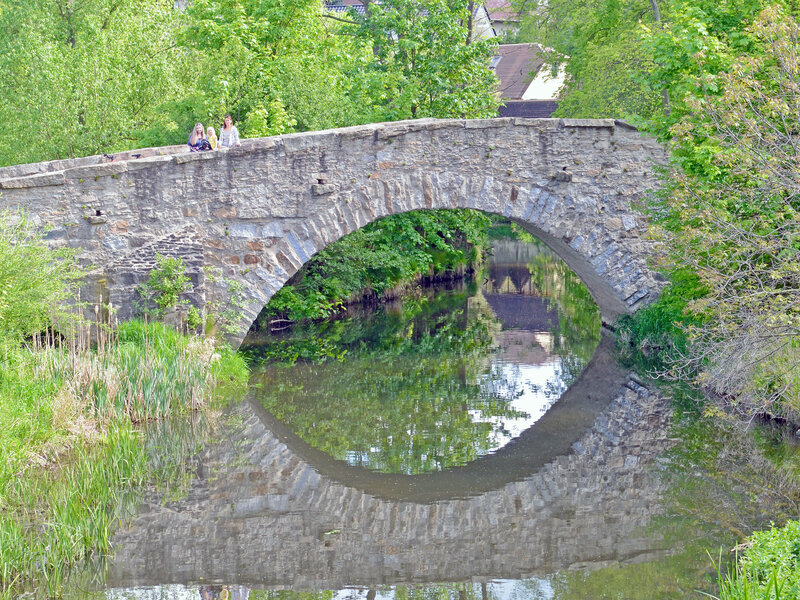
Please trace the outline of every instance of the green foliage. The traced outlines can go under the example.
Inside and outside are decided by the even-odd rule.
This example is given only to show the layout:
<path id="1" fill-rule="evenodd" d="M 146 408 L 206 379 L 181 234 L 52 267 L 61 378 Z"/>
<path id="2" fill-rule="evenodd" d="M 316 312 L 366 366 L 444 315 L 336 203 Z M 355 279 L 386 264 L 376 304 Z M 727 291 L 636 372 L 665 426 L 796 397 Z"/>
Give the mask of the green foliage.
<path id="1" fill-rule="evenodd" d="M 660 89 L 652 90 L 643 83 L 643 76 L 655 68 L 652 56 L 644 52 L 639 31 L 639 23 L 653 20 L 647 0 L 620 3 L 616 0 L 598 0 L 590 2 L 580 2 L 573 0 L 555 0 L 543 6 L 537 6 L 524 14 L 520 36 L 527 41 L 534 41 L 552 49 L 550 60 L 565 63 L 567 79 L 559 103 L 558 115 L 574 117 L 602 117 L 623 118 L 636 122 L 649 118 L 661 106 Z"/>
<path id="2" fill-rule="evenodd" d="M 199 0 L 188 5 L 188 25 L 179 37 L 182 44 L 198 53 L 204 66 L 199 76 L 200 89 L 204 91 L 195 110 L 219 122 L 228 111 L 244 124 L 242 134 L 247 137 L 278 134 L 294 130 L 299 121 L 301 127 L 318 123 L 328 127 L 353 124 L 353 111 L 333 111 L 344 117 L 344 121 L 333 122 L 317 117 L 328 107 L 345 107 L 348 87 L 341 70 L 363 56 L 365 49 L 349 37 L 337 35 L 338 26 L 321 18 L 321 0 L 304 0 L 296 2 L 239 0 Z"/>
<path id="3" fill-rule="evenodd" d="M 623 118 L 665 139 L 671 139 L 670 127 L 695 111 L 691 99 L 717 94 L 724 87 L 718 78 L 727 73 L 734 57 L 754 50 L 753 37 L 749 29 L 755 17 L 768 3 L 762 0 L 737 0 L 722 3 L 703 0 L 640 0 L 624 3 L 613 0 L 578 2 L 574 0 L 554 0 L 543 7 L 537 6 L 525 15 L 521 37 L 552 47 L 551 59 L 565 62 L 567 77 L 557 114 L 561 116 Z M 658 20 L 653 6 L 658 9 Z"/>
<path id="4" fill-rule="evenodd" d="M 246 306 L 245 291 L 247 286 L 242 281 L 223 276 L 219 269 L 207 266 L 204 270 L 207 284 L 209 288 L 205 309 L 207 314 L 206 334 L 210 335 L 219 332 L 225 335 L 231 335 L 239 332 L 243 317 L 243 310 Z"/>
<path id="5" fill-rule="evenodd" d="M 629 360 L 648 371 L 655 372 L 664 372 L 672 364 L 687 352 L 688 346 L 687 328 L 702 323 L 702 317 L 686 312 L 689 303 L 705 295 L 706 290 L 695 273 L 687 270 L 678 270 L 671 275 L 671 283 L 662 293 L 656 302 L 639 310 L 634 314 L 621 317 L 616 325 L 620 353 L 624 360 Z"/>
<path id="6" fill-rule="evenodd" d="M 735 572 L 729 573 L 725 576 L 720 575 L 720 600 L 786 600 L 800 597 L 800 521 L 790 521 L 782 528 L 773 527 L 766 531 L 757 532 L 751 535 Z"/>
<path id="7" fill-rule="evenodd" d="M 75 262 L 75 252 L 68 250 L 50 250 L 23 214 L 0 210 L 0 338 L 19 339 L 42 331 L 56 323 L 63 324 L 72 318 L 66 305 L 73 295 L 83 271 Z"/>
<path id="8" fill-rule="evenodd" d="M 296 120 L 289 117 L 283 104 L 279 100 L 275 99 L 269 103 L 269 110 L 265 109 L 261 103 L 248 112 L 244 125 L 243 137 L 265 137 L 282 133 L 292 130 L 296 124 Z"/>
<path id="9" fill-rule="evenodd" d="M 494 95 L 496 80 L 488 66 L 493 44 L 487 40 L 468 42 L 467 22 L 469 3 L 465 0 L 393 0 L 381 3 L 371 2 L 364 16 L 352 15 L 356 25 L 344 28 L 372 47 L 375 59 L 368 66 L 366 85 L 383 87 L 378 101 L 383 117 L 375 120 L 391 120 L 426 117 L 484 117 L 496 115 L 497 101 Z"/>
<path id="10" fill-rule="evenodd" d="M 154 302 L 158 308 L 156 312 L 157 316 L 163 317 L 166 311 L 181 304 L 185 304 L 189 301 L 179 299 L 181 295 L 191 289 L 190 279 L 185 274 L 186 269 L 182 257 L 167 257 L 160 254 L 155 255 L 156 266 L 150 271 L 146 282 L 138 290 L 145 303 Z"/>
<path id="11" fill-rule="evenodd" d="M 0 131 L 0 165 L 88 155 L 140 147 L 183 143 L 196 121 L 217 125 L 228 112 L 241 124 L 241 134 L 248 137 L 424 116 L 488 116 L 495 115 L 494 78 L 488 66 L 490 46 L 487 42 L 466 43 L 466 0 L 413 2 L 405 0 L 372 5 L 369 18 L 346 24 L 329 16 L 320 0 L 195 0 L 182 10 L 170 0 L 121 1 L 87 0 L 75 5 L 71 0 L 12 2 L 0 14 L 0 67 L 4 84 L 0 92 L 0 119 L 12 125 Z"/>
<path id="12" fill-rule="evenodd" d="M 135 489 L 156 477 L 156 468 L 173 468 L 185 456 L 179 452 L 170 457 L 163 451 L 170 443 L 158 445 L 160 463 L 148 466 L 142 433 L 132 425 L 172 413 L 184 413 L 213 399 L 241 393 L 249 372 L 241 356 L 224 347 L 215 350 L 212 341 L 183 335 L 159 323 L 126 322 L 119 327 L 118 339 L 101 344 L 96 352 L 69 347 L 55 348 L 25 348 L 5 342 L 0 349 L 0 453 L 4 458 L 0 465 L 0 594 L 3 586 L 47 583 L 55 596 L 66 569 L 94 551 L 107 551 L 115 522 L 136 503 Z"/>
<path id="13" fill-rule="evenodd" d="M 698 321 L 689 328 L 690 352 L 683 362 L 684 376 L 697 374 L 696 383 L 719 396 L 747 418 L 758 411 L 800 420 L 800 355 L 797 341 L 800 337 L 798 237 L 800 187 L 796 177 L 797 152 L 795 137 L 800 121 L 797 88 L 800 84 L 798 24 L 776 7 L 763 11 L 748 33 L 753 54 L 735 58 L 726 71 L 713 77 L 719 93 L 686 102 L 694 110 L 672 128 L 674 143 L 678 147 L 683 167 L 664 195 L 654 202 L 652 215 L 666 233 L 672 266 L 695 272 L 707 293 L 687 305 Z"/>
<path id="14" fill-rule="evenodd" d="M 108 550 L 115 515 L 129 507 L 130 499 L 123 491 L 143 484 L 148 471 L 146 457 L 138 445 L 137 435 L 127 423 L 110 427 L 101 446 L 85 440 L 75 442 L 69 450 L 69 461 L 64 461 L 58 470 L 29 470 L 0 488 L 0 564 L 4 570 L 0 592 L 6 587 L 15 585 L 21 588 L 31 580 L 48 587 L 54 596 L 67 569 L 93 550 Z"/>
<path id="15" fill-rule="evenodd" d="M 474 248 L 484 246 L 487 240 L 485 231 L 490 221 L 489 216 L 470 210 L 416 211 L 381 219 L 328 246 L 309 261 L 291 281 L 272 297 L 265 310 L 267 317 L 280 316 L 294 320 L 325 317 L 340 311 L 349 300 L 367 290 L 378 296 L 399 284 L 408 282 L 425 275 L 467 265 L 475 259 Z"/>
<path id="16" fill-rule="evenodd" d="M 191 87 L 193 64 L 190 56 L 175 47 L 173 32 L 184 17 L 171 0 L 118 1 L 88 0 L 78 3 L 67 0 L 11 0 L 0 13 L 0 71 L 3 75 L 3 84 L 0 88 L 0 120 L 7 125 L 0 130 L 0 164 L 13 164 L 110 152 L 136 146 L 140 132 L 152 128 L 170 129 L 170 122 L 161 107 L 168 102 L 174 102 Z M 178 135 L 183 142 L 189 129 L 182 129 Z"/>

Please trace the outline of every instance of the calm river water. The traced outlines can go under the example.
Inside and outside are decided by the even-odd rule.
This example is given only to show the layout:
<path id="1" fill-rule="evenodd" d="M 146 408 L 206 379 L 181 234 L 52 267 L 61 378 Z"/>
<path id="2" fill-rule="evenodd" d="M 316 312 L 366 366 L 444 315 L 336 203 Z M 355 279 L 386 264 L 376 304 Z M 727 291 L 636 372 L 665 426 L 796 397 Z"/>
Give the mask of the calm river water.
<path id="1" fill-rule="evenodd" d="M 406 299 L 375 308 L 352 308 L 344 318 L 270 334 L 252 334 L 245 346 L 256 362 L 248 398 L 212 421 L 162 425 L 148 437 L 156 457 L 188 452 L 192 458 L 175 474 L 176 488 L 160 491 L 139 504 L 114 539 L 115 556 L 76 574 L 67 597 L 153 600 L 201 598 L 330 600 L 335 599 L 643 599 L 700 597 L 696 590 L 715 590 L 712 557 L 724 553 L 753 529 L 796 513 L 769 465 L 796 459 L 796 451 L 772 441 L 713 427 L 673 390 L 658 392 L 615 361 L 611 338 L 601 331 L 599 313 L 578 278 L 541 244 L 498 240 L 486 271 L 474 282 L 422 290 Z"/>

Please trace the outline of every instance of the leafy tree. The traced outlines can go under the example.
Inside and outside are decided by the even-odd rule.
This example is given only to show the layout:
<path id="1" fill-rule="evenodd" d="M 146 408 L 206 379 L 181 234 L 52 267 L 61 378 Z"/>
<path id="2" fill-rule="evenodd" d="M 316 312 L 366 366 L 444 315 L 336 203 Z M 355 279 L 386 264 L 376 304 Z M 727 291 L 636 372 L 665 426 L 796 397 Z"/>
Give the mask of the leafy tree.
<path id="1" fill-rule="evenodd" d="M 486 40 L 470 41 L 468 31 L 471 2 L 464 0 L 391 0 L 384 2 L 368 2 L 364 17 L 352 13 L 353 24 L 343 30 L 369 43 L 373 50 L 374 60 L 365 65 L 365 77 L 361 78 L 362 97 L 380 108 L 376 121 L 426 117 L 488 117 L 496 115 L 497 101 L 494 95 L 496 80 L 488 65 L 493 43 Z"/>
<path id="2" fill-rule="evenodd" d="M 173 5 L 172 0 L 10 0 L 0 8 L 0 71 L 3 81 L 0 91 L 0 119 L 5 124 L 0 131 L 0 165 L 88 155 L 135 146 L 137 137 L 150 127 L 170 128 L 160 108 L 164 102 L 177 99 L 186 90 L 191 58 L 175 48 L 171 31 L 184 16 Z"/>
<path id="3" fill-rule="evenodd" d="M 366 49 L 352 39 L 337 34 L 338 26 L 329 26 L 322 17 L 321 0 L 284 1 L 228 0 L 196 0 L 187 10 L 189 22 L 181 37 L 182 44 L 201 53 L 205 61 L 199 80 L 204 93 L 197 97 L 197 112 L 219 120 L 227 112 L 245 123 L 244 134 L 256 136 L 277 134 L 293 130 L 300 123 L 301 129 L 349 125 L 354 116 L 346 111 L 334 110 L 345 122 L 336 122 L 323 116 L 328 107 L 345 106 L 346 83 L 341 75 L 343 66 L 364 56 Z"/>
<path id="4" fill-rule="evenodd" d="M 800 122 L 800 26 L 776 6 L 763 11 L 750 32 L 759 51 L 733 59 L 728 71 L 715 76 L 723 92 L 690 101 L 691 113 L 672 129 L 676 143 L 690 159 L 654 212 L 671 239 L 672 263 L 696 272 L 708 293 L 690 304 L 691 311 L 703 318 L 689 329 L 692 344 L 682 366 L 699 375 L 696 382 L 732 402 L 747 415 L 763 411 L 800 420 L 800 226 L 800 181 L 796 172 L 800 156 L 796 138 Z"/>
<path id="5" fill-rule="evenodd" d="M 58 320 L 67 318 L 66 303 L 72 299 L 83 270 L 75 264 L 74 253 L 67 250 L 53 251 L 46 246 L 24 215 L 0 210 L 0 341 L 6 340 L 17 341 L 27 336 L 41 332 Z"/>
<path id="6" fill-rule="evenodd" d="M 576 117 L 605 117 L 624 118 L 666 139 L 670 137 L 670 127 L 691 111 L 689 104 L 691 98 L 718 92 L 721 86 L 715 76 L 726 71 L 734 57 L 752 48 L 752 39 L 747 29 L 756 15 L 766 4 L 763 0 L 736 0 L 720 3 L 709 0 L 638 0 L 624 4 L 616 0 L 599 0 L 587 3 L 574 0 L 554 0 L 530 11 L 523 20 L 522 36 L 553 48 L 552 59 L 566 62 L 567 79 L 557 115 Z"/>
<path id="7" fill-rule="evenodd" d="M 555 0 L 525 10 L 519 38 L 537 42 L 551 49 L 549 58 L 554 62 L 565 62 L 567 80 L 560 102 L 558 115 L 574 117 L 609 117 L 639 120 L 650 116 L 661 104 L 660 94 L 644 85 L 641 76 L 654 68 L 652 56 L 644 52 L 638 28 L 641 21 L 653 22 L 652 7 L 646 0 L 636 0 L 622 3 L 617 0 L 595 0 L 588 2 L 573 0 Z"/>

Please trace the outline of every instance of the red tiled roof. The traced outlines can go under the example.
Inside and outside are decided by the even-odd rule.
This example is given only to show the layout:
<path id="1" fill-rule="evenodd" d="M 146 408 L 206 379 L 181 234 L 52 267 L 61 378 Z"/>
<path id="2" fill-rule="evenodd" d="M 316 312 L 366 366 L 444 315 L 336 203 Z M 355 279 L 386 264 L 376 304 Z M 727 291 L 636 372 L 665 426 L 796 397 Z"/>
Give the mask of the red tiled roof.
<path id="1" fill-rule="evenodd" d="M 484 5 L 491 20 L 494 21 L 519 21 L 519 14 L 511 5 L 510 0 L 484 0 Z"/>
<path id="2" fill-rule="evenodd" d="M 524 44 L 515 44 L 499 45 L 495 54 L 500 58 L 494 69 L 499 82 L 499 91 L 503 99 L 521 99 L 537 72 L 544 62 L 540 45 L 529 43 Z"/>

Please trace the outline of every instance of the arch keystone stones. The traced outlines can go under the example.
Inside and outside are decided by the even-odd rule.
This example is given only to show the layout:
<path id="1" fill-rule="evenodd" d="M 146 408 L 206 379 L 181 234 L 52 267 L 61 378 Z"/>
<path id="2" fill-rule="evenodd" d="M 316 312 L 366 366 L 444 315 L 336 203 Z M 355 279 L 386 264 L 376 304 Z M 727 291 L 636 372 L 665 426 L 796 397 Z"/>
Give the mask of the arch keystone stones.
<path id="1" fill-rule="evenodd" d="M 247 285 L 247 306 L 240 331 L 232 340 L 239 343 L 264 304 L 309 259 L 328 244 L 379 218 L 412 210 L 470 208 L 503 215 L 522 225 L 552 247 L 585 280 L 607 322 L 654 300 L 663 284 L 646 262 L 652 244 L 646 237 L 647 220 L 632 207 L 657 185 L 653 167 L 667 162 L 664 149 L 625 123 L 608 119 L 535 119 L 501 118 L 470 120 L 423 119 L 246 140 L 240 148 L 206 153 L 188 153 L 183 145 L 118 153 L 111 163 L 98 156 L 0 168 L 0 208 L 22 208 L 39 226 L 48 228 L 48 244 L 80 248 L 80 260 L 95 268 L 86 285 L 91 293 L 113 301 L 123 319 L 131 315 L 134 294 L 156 252 L 187 257 L 196 286 L 193 301 L 202 306 L 210 294 L 222 294 L 202 278 L 202 267 L 214 265 Z"/>

